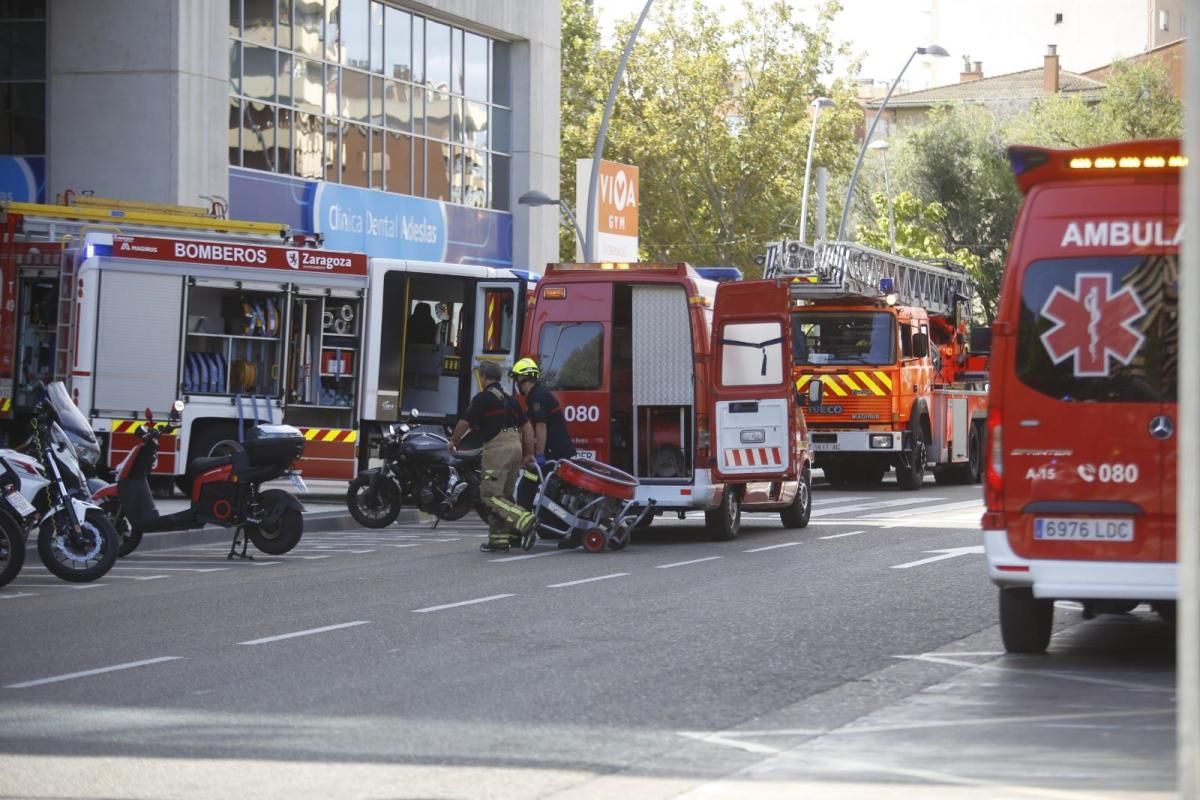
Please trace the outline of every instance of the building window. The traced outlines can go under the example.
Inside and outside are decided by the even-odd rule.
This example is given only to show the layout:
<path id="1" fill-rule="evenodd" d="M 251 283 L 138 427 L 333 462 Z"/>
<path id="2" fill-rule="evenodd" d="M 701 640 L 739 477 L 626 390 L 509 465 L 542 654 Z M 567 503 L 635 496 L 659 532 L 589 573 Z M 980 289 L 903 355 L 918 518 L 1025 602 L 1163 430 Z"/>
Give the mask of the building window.
<path id="1" fill-rule="evenodd" d="M 10 0 L 0 4 L 0 155 L 44 155 L 46 150 L 46 0 Z"/>
<path id="2" fill-rule="evenodd" d="M 511 143 L 511 104 L 509 50 L 507 43 L 414 12 L 385 0 L 230 0 L 230 90 L 229 157 L 232 165 L 430 198 L 467 206 L 507 210 Z M 41 11 L 42 61 L 44 65 L 44 2 L 0 3 L 0 29 L 8 6 L 36 5 Z M 38 103 L 40 119 L 44 119 L 44 66 Z"/>

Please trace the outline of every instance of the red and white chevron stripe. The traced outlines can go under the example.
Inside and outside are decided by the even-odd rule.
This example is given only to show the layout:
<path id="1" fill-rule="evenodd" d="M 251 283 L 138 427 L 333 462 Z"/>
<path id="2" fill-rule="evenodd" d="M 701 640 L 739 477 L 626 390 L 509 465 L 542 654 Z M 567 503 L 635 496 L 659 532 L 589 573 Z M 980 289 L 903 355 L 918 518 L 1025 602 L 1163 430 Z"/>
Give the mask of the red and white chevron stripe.
<path id="1" fill-rule="evenodd" d="M 782 466 L 782 456 L 780 447 L 758 447 L 756 448 L 733 448 L 725 450 L 725 466 L 741 467 L 748 466 Z"/>

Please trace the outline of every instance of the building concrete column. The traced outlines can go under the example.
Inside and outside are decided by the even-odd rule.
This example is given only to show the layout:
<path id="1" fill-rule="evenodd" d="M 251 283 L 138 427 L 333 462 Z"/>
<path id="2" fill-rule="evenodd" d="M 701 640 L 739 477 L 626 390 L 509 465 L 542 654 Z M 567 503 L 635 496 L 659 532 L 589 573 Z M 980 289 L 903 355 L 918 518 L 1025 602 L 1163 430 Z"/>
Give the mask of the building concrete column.
<path id="1" fill-rule="evenodd" d="M 228 197 L 228 155 L 225 132 L 228 124 L 229 4 L 226 0 L 55 0 L 49 4 L 48 145 L 48 198 L 69 189 L 93 191 L 97 196 L 187 205 L 208 205 L 208 197 Z"/>

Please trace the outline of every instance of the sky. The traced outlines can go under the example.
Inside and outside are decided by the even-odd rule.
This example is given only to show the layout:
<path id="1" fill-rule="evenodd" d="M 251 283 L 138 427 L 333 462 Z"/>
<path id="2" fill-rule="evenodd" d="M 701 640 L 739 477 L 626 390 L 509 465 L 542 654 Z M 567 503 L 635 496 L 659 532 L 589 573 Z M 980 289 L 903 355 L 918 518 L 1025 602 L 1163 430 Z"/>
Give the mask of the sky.
<path id="1" fill-rule="evenodd" d="M 939 44 L 951 53 L 951 57 L 914 61 L 904 76 L 902 89 L 909 91 L 957 82 L 964 56 L 981 63 L 985 77 L 1040 67 L 1049 44 L 1057 44 L 1063 70 L 1082 72 L 1142 50 L 1144 34 L 1116 20 L 1137 19 L 1137 10 L 1145 4 L 1126 0 L 841 0 L 843 8 L 835 23 L 834 32 L 839 39 L 850 42 L 854 52 L 865 54 L 861 77 L 891 83 L 916 45 Z M 605 30 L 611 32 L 611 20 L 638 14 L 646 0 L 593 0 Z M 730 13 L 740 13 L 742 0 L 706 0 L 712 9 L 723 7 Z M 815 9 L 817 0 L 788 0 L 796 10 Z M 1065 21 L 1055 25 L 1054 14 L 1061 13 Z M 647 25 L 651 25 L 655 11 L 652 5 Z"/>

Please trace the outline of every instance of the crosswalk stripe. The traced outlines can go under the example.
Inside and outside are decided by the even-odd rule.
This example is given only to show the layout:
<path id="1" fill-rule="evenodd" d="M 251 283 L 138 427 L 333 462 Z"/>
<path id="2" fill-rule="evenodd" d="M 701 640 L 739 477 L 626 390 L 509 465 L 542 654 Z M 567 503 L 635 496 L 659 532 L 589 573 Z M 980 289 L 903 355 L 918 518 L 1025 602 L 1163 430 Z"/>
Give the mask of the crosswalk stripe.
<path id="1" fill-rule="evenodd" d="M 810 516 L 828 516 L 836 514 L 841 514 L 852 511 L 874 511 L 908 505 L 944 500 L 942 497 L 913 497 L 893 500 L 862 503 L 846 506 L 839 506 L 835 508 L 823 509 L 814 508 Z"/>

